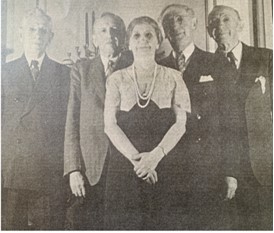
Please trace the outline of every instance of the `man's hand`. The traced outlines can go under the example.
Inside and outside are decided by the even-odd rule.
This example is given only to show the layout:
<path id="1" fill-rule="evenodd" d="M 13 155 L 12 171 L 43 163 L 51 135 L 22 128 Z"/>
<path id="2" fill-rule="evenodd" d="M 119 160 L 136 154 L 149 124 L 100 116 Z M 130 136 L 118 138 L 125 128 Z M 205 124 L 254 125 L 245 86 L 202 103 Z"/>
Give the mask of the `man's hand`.
<path id="1" fill-rule="evenodd" d="M 70 174 L 70 187 L 73 194 L 77 197 L 85 197 L 86 194 L 84 184 L 84 179 L 80 171 L 75 171 L 71 173 Z"/>
<path id="2" fill-rule="evenodd" d="M 234 198 L 237 187 L 237 179 L 236 179 L 233 177 L 227 177 L 226 176 L 225 181 L 227 185 L 227 193 L 225 199 L 226 200 L 232 200 L 230 199 Z"/>

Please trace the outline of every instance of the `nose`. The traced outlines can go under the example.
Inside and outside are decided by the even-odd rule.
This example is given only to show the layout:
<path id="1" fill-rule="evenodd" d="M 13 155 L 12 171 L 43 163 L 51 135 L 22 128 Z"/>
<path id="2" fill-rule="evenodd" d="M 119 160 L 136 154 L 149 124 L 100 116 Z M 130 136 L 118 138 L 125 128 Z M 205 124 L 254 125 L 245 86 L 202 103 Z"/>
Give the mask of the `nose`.
<path id="1" fill-rule="evenodd" d="M 39 39 L 41 39 L 44 35 L 45 33 L 43 29 L 37 29 L 33 32 L 34 38 Z"/>

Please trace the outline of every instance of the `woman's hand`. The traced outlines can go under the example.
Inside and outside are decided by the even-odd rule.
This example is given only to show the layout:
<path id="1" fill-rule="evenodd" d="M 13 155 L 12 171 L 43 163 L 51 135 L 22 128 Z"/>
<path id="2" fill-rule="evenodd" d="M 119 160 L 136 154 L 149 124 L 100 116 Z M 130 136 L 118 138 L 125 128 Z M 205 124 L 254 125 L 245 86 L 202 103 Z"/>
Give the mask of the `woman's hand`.
<path id="1" fill-rule="evenodd" d="M 163 151 L 160 147 L 156 147 L 155 149 L 150 152 L 146 152 L 133 156 L 133 159 L 136 161 L 141 160 L 137 164 L 134 169 L 137 175 L 143 177 L 145 172 L 147 173 L 150 170 L 155 170 L 158 164 L 164 156 L 164 152 Z"/>
<path id="2" fill-rule="evenodd" d="M 147 167 L 147 168 L 142 169 L 142 171 L 140 171 L 139 175 L 136 173 L 137 176 L 145 181 L 150 184 L 155 184 L 158 180 L 157 172 L 154 170 L 152 170 Z M 131 156 L 131 160 L 130 160 L 134 167 L 134 171 L 136 172 L 137 167 L 141 166 L 139 165 L 141 161 L 142 157 L 147 156 L 148 154 L 148 152 L 144 152 L 146 153 L 141 153 Z"/>
<path id="3" fill-rule="evenodd" d="M 142 178 L 144 180 L 148 183 L 152 185 L 156 183 L 157 181 L 158 183 L 158 178 L 157 173 L 154 169 L 153 171 L 149 171 L 146 176 Z"/>
<path id="4" fill-rule="evenodd" d="M 154 184 L 158 181 L 158 179 L 157 174 L 155 170 L 159 162 L 160 162 L 164 155 L 163 151 L 160 147 L 156 147 L 153 151 L 149 152 L 145 152 L 132 156 L 132 159 L 137 162 L 134 166 L 134 172 L 135 170 L 137 176 Z"/>

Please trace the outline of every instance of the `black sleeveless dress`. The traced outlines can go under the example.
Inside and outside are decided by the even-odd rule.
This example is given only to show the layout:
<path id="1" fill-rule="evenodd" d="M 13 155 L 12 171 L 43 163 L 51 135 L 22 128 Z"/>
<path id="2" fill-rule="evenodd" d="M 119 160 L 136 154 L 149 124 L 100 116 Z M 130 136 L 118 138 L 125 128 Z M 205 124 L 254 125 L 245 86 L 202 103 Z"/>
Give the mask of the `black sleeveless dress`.
<path id="1" fill-rule="evenodd" d="M 154 185 L 150 185 L 137 176 L 134 171 L 131 162 L 116 149 L 115 146 L 111 145 L 106 185 L 106 202 L 105 225 L 106 229 L 117 230 L 154 230 L 177 229 L 184 229 L 181 225 L 184 199 L 180 188 L 185 187 L 183 177 L 182 171 L 186 172 L 184 165 L 184 156 L 181 148 L 178 146 L 182 143 L 178 143 L 172 151 L 160 161 L 156 169 L 158 176 L 158 182 Z M 166 133 L 175 122 L 175 114 L 171 108 L 165 108 L 161 109 L 151 100 L 149 104 L 146 108 L 141 108 L 136 104 L 129 112 L 121 111 L 117 112 L 117 123 L 131 142 L 139 152 L 148 152 L 154 149 L 161 141 Z"/>

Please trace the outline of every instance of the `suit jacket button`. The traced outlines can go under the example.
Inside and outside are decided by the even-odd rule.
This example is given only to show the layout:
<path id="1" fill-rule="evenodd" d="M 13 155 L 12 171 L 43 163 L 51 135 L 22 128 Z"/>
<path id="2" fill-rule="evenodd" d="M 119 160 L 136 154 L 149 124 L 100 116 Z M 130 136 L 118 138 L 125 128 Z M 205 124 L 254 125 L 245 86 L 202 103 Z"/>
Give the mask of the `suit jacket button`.
<path id="1" fill-rule="evenodd" d="M 196 141 L 196 143 L 198 143 L 202 140 L 200 136 Z"/>
<path id="2" fill-rule="evenodd" d="M 17 139 L 17 144 L 21 144 L 22 143 L 22 139 Z"/>
<path id="3" fill-rule="evenodd" d="M 200 114 L 197 114 L 197 118 L 199 121 L 202 117 Z"/>

